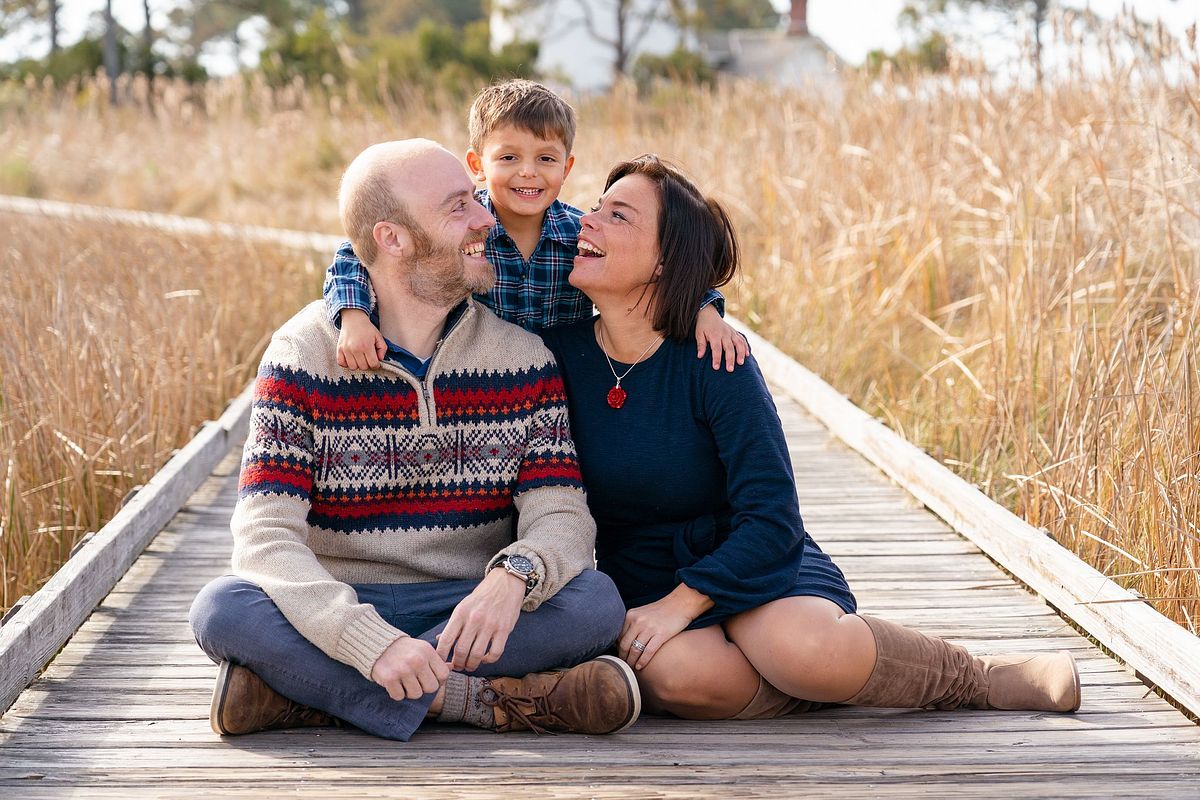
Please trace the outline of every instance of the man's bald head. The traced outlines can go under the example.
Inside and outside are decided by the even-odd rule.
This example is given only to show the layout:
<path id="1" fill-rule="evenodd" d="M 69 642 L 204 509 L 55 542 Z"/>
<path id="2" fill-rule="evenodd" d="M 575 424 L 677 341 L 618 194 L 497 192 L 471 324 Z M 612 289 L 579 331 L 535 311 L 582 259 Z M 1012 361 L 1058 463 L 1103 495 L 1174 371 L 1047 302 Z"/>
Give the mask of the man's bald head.
<path id="1" fill-rule="evenodd" d="M 428 185 L 425 174 L 439 167 L 444 168 L 448 161 L 462 168 L 457 159 L 448 151 L 435 142 L 425 139 L 409 139 L 371 145 L 354 159 L 343 174 L 339 192 L 339 212 L 344 229 L 359 259 L 368 267 L 376 261 L 378 250 L 374 235 L 374 226 L 381 221 L 395 222 L 410 230 L 421 230 L 411 209 L 423 199 L 421 194 L 435 188 Z"/>

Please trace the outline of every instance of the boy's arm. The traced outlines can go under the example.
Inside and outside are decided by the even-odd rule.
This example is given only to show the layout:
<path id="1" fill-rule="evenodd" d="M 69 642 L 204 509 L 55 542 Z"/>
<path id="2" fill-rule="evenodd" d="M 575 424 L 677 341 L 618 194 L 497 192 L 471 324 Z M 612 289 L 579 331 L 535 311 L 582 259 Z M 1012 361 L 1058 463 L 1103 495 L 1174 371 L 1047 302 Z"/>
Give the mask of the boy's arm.
<path id="1" fill-rule="evenodd" d="M 386 353 L 386 345 L 381 334 L 370 321 L 369 315 L 373 307 L 373 299 L 368 274 L 349 242 L 345 242 L 338 250 L 326 274 L 323 290 L 327 313 L 332 323 L 340 329 L 337 352 L 337 361 L 340 366 L 350 369 L 376 369 Z"/>
<path id="2" fill-rule="evenodd" d="M 711 306 L 718 314 L 722 319 L 725 315 L 725 297 L 716 289 L 710 288 L 703 298 L 700 305 L 701 309 Z"/>
<path id="3" fill-rule="evenodd" d="M 339 325 L 341 311 L 348 308 L 358 309 L 369 315 L 374 306 L 368 273 L 354 252 L 351 243 L 347 241 L 339 247 L 331 264 L 327 269 L 323 287 L 323 294 L 329 319 L 335 326 Z"/>
<path id="4" fill-rule="evenodd" d="M 713 369 L 719 369 L 723 356 L 727 371 L 733 372 L 735 365 L 742 365 L 749 350 L 749 345 L 744 336 L 723 320 L 724 310 L 724 297 L 717 291 L 711 288 L 702 301 L 696 324 L 697 357 L 702 358 L 711 345 Z"/>

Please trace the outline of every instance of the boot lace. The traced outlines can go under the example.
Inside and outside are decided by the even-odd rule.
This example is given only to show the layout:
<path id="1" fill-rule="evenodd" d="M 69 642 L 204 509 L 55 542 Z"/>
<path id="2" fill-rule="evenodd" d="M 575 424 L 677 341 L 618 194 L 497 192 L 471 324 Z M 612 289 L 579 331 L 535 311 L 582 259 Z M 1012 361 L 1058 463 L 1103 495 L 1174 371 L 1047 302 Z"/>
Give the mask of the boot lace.
<path id="1" fill-rule="evenodd" d="M 311 726 L 337 726 L 337 720 L 323 711 L 288 700 L 272 720 L 268 723 L 268 727 L 283 726 L 288 727 Z"/>
<path id="2" fill-rule="evenodd" d="M 501 709 L 507 716 L 510 727 L 513 720 L 517 720 L 536 734 L 550 734 L 556 726 L 559 730 L 571 730 L 568 722 L 550 708 L 546 695 L 524 696 L 502 692 L 489 683 L 479 694 L 480 700 L 489 707 Z"/>

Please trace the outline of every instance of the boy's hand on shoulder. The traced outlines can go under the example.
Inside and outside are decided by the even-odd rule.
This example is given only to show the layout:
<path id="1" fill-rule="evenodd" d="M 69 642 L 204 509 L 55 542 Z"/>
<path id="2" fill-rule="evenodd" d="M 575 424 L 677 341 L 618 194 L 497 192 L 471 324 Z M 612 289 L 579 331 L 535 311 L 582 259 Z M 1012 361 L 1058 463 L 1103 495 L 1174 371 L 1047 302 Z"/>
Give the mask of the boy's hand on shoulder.
<path id="1" fill-rule="evenodd" d="M 359 309 L 344 309 L 341 313 L 341 327 L 337 348 L 337 364 L 343 368 L 361 370 L 378 369 L 387 351 L 386 343 L 381 333 L 371 322 L 367 314 Z"/>
<path id="2" fill-rule="evenodd" d="M 733 372 L 736 365 L 741 366 L 749 352 L 749 346 L 745 337 L 722 319 L 716 309 L 710 303 L 699 311 L 695 333 L 697 345 L 697 357 L 702 358 L 711 347 L 713 370 L 719 370 L 723 356 L 726 366 L 726 371 Z"/>

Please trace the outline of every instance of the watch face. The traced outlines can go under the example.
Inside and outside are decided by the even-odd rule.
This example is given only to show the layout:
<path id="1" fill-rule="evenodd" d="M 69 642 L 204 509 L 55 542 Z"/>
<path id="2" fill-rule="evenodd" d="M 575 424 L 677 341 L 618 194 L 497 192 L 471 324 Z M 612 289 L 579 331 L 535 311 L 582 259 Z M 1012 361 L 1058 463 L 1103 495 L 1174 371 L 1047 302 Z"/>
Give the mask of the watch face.
<path id="1" fill-rule="evenodd" d="M 529 558 L 519 555 L 509 555 L 506 562 L 516 571 L 523 574 L 531 574 L 534 570 L 534 564 Z"/>

